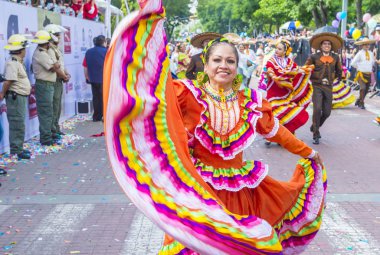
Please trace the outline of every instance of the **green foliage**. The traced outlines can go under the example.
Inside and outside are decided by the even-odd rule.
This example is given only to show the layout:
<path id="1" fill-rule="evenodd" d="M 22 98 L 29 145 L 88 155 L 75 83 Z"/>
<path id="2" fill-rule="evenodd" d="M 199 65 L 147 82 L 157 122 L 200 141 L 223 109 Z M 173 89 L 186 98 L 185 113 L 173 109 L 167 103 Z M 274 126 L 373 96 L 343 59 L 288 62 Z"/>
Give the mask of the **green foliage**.
<path id="1" fill-rule="evenodd" d="M 166 31 L 167 33 L 169 41 L 173 35 L 173 30 L 181 24 L 187 23 L 191 14 L 190 11 L 190 0 L 163 0 L 164 8 L 165 6 L 167 20 L 166 23 Z"/>
<path id="2" fill-rule="evenodd" d="M 179 17 L 183 18 L 191 16 L 189 4 L 190 6 L 190 0 L 163 0 L 163 3 L 166 10 L 166 14 L 168 19 L 171 19 L 175 17 Z"/>
<path id="3" fill-rule="evenodd" d="M 245 31 L 249 33 L 254 30 L 266 32 L 274 32 L 282 24 L 288 21 L 295 20 L 299 20 L 304 27 L 314 28 L 326 25 L 330 25 L 335 18 L 336 13 L 342 10 L 341 0 L 246 0 L 232 1 L 230 0 L 198 0 L 197 12 L 200 20 L 203 26 L 204 30 L 223 33 L 228 32 L 228 28 L 230 27 L 231 32 L 240 32 Z M 380 1 L 368 0 L 362 0 L 362 8 L 363 14 L 368 12 L 374 15 L 380 12 Z M 348 12 L 348 23 L 357 22 L 356 11 L 356 4 L 357 0 L 353 1 L 349 1 Z"/>
<path id="4" fill-rule="evenodd" d="M 205 30 L 209 31 L 213 31 L 221 33 L 232 32 L 241 32 L 250 28 L 251 18 L 251 14 L 254 10 L 255 5 L 253 4 L 254 0 L 250 2 L 246 0 L 242 1 L 216 0 L 218 1 L 198 0 L 197 12 Z"/>

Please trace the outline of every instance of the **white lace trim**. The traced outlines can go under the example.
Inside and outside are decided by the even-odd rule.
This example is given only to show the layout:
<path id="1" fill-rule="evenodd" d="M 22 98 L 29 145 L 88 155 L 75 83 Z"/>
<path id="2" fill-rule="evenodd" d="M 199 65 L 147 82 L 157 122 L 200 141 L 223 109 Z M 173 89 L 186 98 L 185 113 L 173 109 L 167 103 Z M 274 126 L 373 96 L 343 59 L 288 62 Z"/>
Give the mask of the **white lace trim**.
<path id="1" fill-rule="evenodd" d="M 263 137 L 268 139 L 274 137 L 277 133 L 279 129 L 280 123 L 279 125 L 279 121 L 275 116 L 274 118 L 274 125 L 272 129 L 268 134 L 262 135 Z"/>
<path id="2" fill-rule="evenodd" d="M 317 152 L 318 151 L 313 150 L 312 151 L 312 152 L 306 157 L 310 159 L 314 158 Z"/>

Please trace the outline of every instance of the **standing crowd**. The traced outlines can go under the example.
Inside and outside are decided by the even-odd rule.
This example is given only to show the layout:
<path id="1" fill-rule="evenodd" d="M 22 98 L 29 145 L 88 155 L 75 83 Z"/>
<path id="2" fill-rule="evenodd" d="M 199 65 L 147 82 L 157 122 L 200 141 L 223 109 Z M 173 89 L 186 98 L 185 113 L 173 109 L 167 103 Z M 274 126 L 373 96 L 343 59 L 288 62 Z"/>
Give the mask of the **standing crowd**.
<path id="1" fill-rule="evenodd" d="M 37 7 L 43 9 L 54 12 L 85 19 L 89 20 L 98 21 L 100 13 L 98 11 L 98 7 L 95 0 L 36 0 L 8 0 L 10 1 L 29 6 Z"/>
<path id="2" fill-rule="evenodd" d="M 31 93 L 32 86 L 27 74 L 27 68 L 30 68 L 35 78 L 35 94 L 40 134 L 39 141 L 42 146 L 52 146 L 56 144 L 61 144 L 61 139 L 66 134 L 61 131 L 59 123 L 61 112 L 63 89 L 63 84 L 69 82 L 71 76 L 65 67 L 64 57 L 59 45 L 64 28 L 58 25 L 50 24 L 43 29 L 37 32 L 31 42 L 37 44 L 37 46 L 33 54 L 31 67 L 25 67 L 24 60 L 29 45 L 29 41 L 24 35 L 18 34 L 11 35 L 5 48 L 9 53 L 9 57 L 5 65 L 2 90 L 0 92 L 0 100 L 6 99 L 7 113 L 7 117 L 9 124 L 9 131 L 10 153 L 16 155 L 19 160 L 27 159 L 31 159 L 31 152 L 24 149 L 25 133 L 25 124 L 26 112 L 28 108 L 28 98 Z M 107 41 L 103 34 L 94 38 L 95 47 L 89 49 L 86 53 L 83 64 L 84 66 L 84 74 L 88 83 L 91 84 L 94 110 L 93 117 L 93 121 L 103 121 L 103 102 L 102 94 L 103 66 L 105 57 L 107 50 L 106 45 Z M 6 174 L 5 169 L 0 169 L 0 174 Z"/>

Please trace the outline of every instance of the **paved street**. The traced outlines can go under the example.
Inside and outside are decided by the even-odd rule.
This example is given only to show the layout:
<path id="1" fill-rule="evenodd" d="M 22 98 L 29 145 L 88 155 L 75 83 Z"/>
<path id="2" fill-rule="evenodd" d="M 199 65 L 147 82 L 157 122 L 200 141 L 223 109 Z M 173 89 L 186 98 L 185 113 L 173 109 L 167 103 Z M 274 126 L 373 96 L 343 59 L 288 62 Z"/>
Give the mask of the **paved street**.
<path id="1" fill-rule="evenodd" d="M 87 121 L 78 123 L 76 129 L 69 131 L 84 137 L 76 145 L 64 151 L 52 155 L 38 156 L 30 162 L 24 162 L 11 166 L 7 176 L 1 176 L 0 201 L 0 254 L 24 255 L 83 254 L 128 254 L 145 255 L 156 254 L 162 240 L 162 232 L 153 225 L 140 213 L 121 191 L 114 177 L 108 161 L 103 137 L 89 137 L 102 131 L 102 124 Z M 322 137 L 321 144 L 314 147 L 321 153 L 328 171 L 329 194 L 327 207 L 322 229 L 305 254 L 380 254 L 380 168 L 379 164 L 380 148 L 380 127 L 371 122 L 380 111 L 380 97 L 368 100 L 368 110 L 364 111 L 351 106 L 345 109 L 335 110 L 321 131 Z M 286 152 L 279 146 L 265 147 L 264 140 L 260 139 L 246 151 L 246 158 L 262 159 L 270 165 L 270 175 L 285 181 L 291 176 L 297 157 Z M 311 145 L 311 134 L 307 124 L 297 133 L 298 137 Z"/>

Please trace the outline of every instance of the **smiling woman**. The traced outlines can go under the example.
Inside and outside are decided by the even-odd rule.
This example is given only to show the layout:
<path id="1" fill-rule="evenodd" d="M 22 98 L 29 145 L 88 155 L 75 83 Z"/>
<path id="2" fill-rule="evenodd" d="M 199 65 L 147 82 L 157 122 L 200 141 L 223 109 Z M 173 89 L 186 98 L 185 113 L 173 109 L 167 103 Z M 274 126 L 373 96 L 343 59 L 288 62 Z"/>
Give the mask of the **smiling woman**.
<path id="1" fill-rule="evenodd" d="M 237 51 L 235 47 L 231 44 L 226 41 L 222 42 L 217 42 L 212 43 L 210 48 L 206 52 L 205 56 L 206 62 L 204 72 L 208 75 L 209 79 L 209 83 L 212 87 L 218 91 L 222 89 L 227 92 L 232 89 L 233 80 L 234 80 L 237 74 L 237 69 L 239 60 L 239 56 Z"/>
<path id="2" fill-rule="evenodd" d="M 280 254 L 284 252 L 301 252 L 313 238 L 321 225 L 326 189 L 326 175 L 318 153 L 296 138 L 274 118 L 269 103 L 256 91 L 248 88 L 239 91 L 241 79 L 236 73 L 238 58 L 236 49 L 224 38 L 211 41 L 205 49 L 205 71 L 196 81 L 186 80 L 173 81 L 170 76 L 166 37 L 163 24 L 164 12 L 160 1 L 141 1 L 142 10 L 126 18 L 116 35 L 108 53 L 105 65 L 105 101 L 109 100 L 106 111 L 106 135 L 108 151 L 115 174 L 122 188 L 140 210 L 166 232 L 165 241 L 159 254 Z M 271 141 L 279 143 L 288 150 L 304 158 L 298 161 L 292 179 L 288 182 L 279 182 L 268 176 L 268 166 L 260 161 L 243 159 L 243 150 L 253 143 L 258 133 Z"/>

